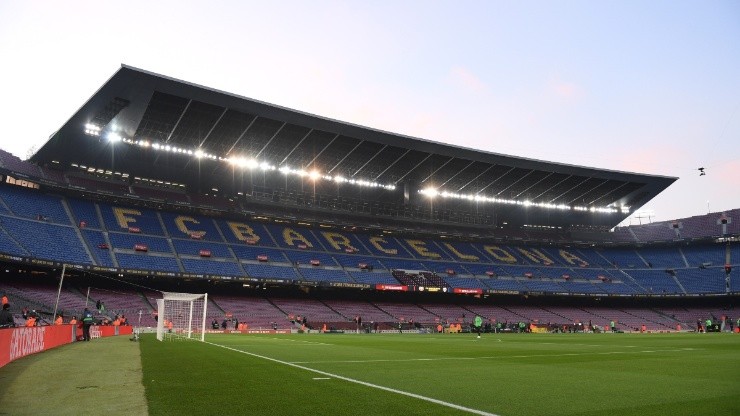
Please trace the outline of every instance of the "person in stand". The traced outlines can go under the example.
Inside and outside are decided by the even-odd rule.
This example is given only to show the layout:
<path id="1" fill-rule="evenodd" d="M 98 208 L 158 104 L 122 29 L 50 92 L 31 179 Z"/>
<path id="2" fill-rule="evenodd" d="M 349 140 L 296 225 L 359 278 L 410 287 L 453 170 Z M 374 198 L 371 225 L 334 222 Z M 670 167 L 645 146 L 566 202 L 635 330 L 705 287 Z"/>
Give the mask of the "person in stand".
<path id="1" fill-rule="evenodd" d="M 92 313 L 87 307 L 83 312 L 82 318 L 83 328 L 83 341 L 90 341 L 90 328 L 94 323 L 94 318 Z"/>
<path id="2" fill-rule="evenodd" d="M 477 339 L 481 338 L 481 331 L 483 322 L 482 318 L 478 315 L 476 315 L 473 321 L 474 330 L 477 334 Z"/>
<path id="3" fill-rule="evenodd" d="M 77 325 L 77 320 L 76 316 L 73 316 L 69 323 L 69 324 L 73 325 Z"/>
<path id="4" fill-rule="evenodd" d="M 9 302 L 8 298 L 6 294 L 3 294 L 2 299 L 2 304 L 3 306 L 9 304 Z"/>
<path id="5" fill-rule="evenodd" d="M 96 302 L 96 309 L 97 309 L 99 313 L 101 309 L 101 302 L 102 301 L 98 300 Z"/>
<path id="6" fill-rule="evenodd" d="M 62 314 L 58 314 L 57 317 L 54 322 L 54 325 L 62 325 L 63 323 L 63 318 Z"/>
<path id="7" fill-rule="evenodd" d="M 0 328 L 10 328 L 15 327 L 14 319 L 12 315 L 9 310 L 10 306 L 8 302 L 2 305 L 2 310 L 0 310 Z"/>

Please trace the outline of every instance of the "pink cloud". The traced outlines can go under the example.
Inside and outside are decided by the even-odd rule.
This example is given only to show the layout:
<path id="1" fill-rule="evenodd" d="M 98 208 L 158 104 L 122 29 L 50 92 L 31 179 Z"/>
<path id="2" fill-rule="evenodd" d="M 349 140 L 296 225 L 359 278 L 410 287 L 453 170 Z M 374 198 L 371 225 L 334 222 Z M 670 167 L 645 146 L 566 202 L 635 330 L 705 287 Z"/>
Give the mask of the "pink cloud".
<path id="1" fill-rule="evenodd" d="M 557 79 L 550 82 L 550 87 L 551 91 L 557 96 L 569 100 L 573 100 L 581 98 L 585 93 L 584 89 L 574 82 L 570 82 Z"/>
<path id="2" fill-rule="evenodd" d="M 487 85 L 478 77 L 469 70 L 461 66 L 456 66 L 451 69 L 450 76 L 453 82 L 472 92 L 481 92 L 487 89 Z"/>
<path id="3" fill-rule="evenodd" d="M 707 177 L 712 179 L 713 181 L 717 181 L 725 185 L 730 189 L 740 189 L 740 160 L 735 160 L 724 164 L 720 165 L 715 168 L 711 167 L 707 169 Z"/>

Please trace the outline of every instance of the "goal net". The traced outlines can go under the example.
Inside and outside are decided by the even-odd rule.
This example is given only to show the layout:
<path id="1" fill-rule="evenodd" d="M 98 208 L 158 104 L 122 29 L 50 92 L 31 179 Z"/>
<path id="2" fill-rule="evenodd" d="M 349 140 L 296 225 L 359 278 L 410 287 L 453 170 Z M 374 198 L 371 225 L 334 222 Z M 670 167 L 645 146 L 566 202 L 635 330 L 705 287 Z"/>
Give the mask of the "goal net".
<path id="1" fill-rule="evenodd" d="M 158 315 L 157 326 L 157 339 L 161 341 L 166 339 L 170 340 L 177 339 L 192 339 L 204 341 L 206 319 L 207 299 L 207 294 L 197 294 L 183 293 L 163 292 L 163 298 L 157 300 Z"/>

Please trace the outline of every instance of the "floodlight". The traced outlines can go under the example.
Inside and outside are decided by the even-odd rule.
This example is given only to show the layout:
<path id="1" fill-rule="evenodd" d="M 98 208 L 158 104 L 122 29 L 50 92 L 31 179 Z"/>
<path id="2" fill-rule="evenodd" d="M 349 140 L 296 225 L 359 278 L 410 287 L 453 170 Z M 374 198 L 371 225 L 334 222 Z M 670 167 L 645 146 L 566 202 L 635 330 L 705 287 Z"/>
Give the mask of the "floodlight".
<path id="1" fill-rule="evenodd" d="M 439 195 L 439 193 L 436 189 L 432 188 L 427 188 L 421 191 L 421 192 L 426 195 L 433 198 Z"/>

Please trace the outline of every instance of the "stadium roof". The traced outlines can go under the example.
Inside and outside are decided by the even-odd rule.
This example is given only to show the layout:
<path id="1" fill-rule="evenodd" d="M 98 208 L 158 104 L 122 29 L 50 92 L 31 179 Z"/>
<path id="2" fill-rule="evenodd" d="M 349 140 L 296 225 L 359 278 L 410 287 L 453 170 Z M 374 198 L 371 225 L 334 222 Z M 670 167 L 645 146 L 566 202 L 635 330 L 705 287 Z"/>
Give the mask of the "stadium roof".
<path id="1" fill-rule="evenodd" d="M 118 71 L 67 121 L 30 160 L 40 165 L 55 164 L 66 168 L 73 164 L 123 172 L 142 177 L 157 178 L 188 184 L 196 189 L 217 184 L 220 178 L 234 178 L 234 167 L 274 170 L 304 175 L 304 181 L 315 171 L 316 178 L 336 186 L 351 181 L 381 191 L 395 193 L 404 202 L 423 201 L 419 191 L 430 190 L 439 197 L 446 196 L 448 207 L 481 205 L 485 198 L 495 206 L 497 221 L 549 225 L 580 224 L 613 227 L 673 183 L 678 178 L 615 171 L 522 158 L 445 144 L 378 130 L 301 112 L 122 65 Z M 531 219 L 534 210 L 539 213 L 536 220 Z"/>

